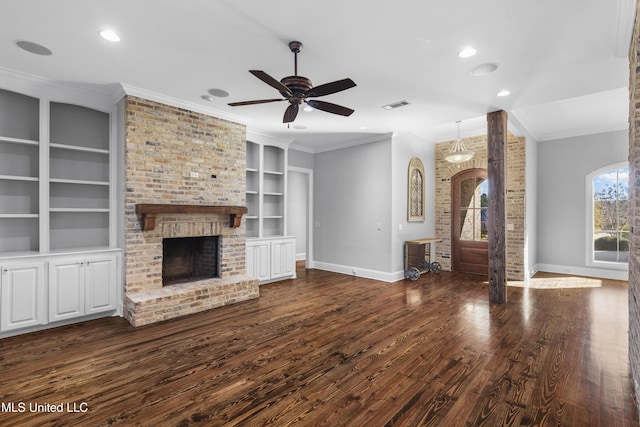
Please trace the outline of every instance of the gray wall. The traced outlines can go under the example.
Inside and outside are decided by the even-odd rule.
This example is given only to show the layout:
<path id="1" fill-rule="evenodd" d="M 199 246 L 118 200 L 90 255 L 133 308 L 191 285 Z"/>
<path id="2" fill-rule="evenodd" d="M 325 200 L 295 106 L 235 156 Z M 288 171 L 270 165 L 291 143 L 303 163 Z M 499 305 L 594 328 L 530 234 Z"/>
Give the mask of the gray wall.
<path id="1" fill-rule="evenodd" d="M 303 168 L 310 169 L 314 169 L 314 155 L 309 153 L 291 148 L 288 151 L 288 165 Z"/>
<path id="2" fill-rule="evenodd" d="M 560 271 L 553 272 L 578 274 L 586 272 L 586 217 L 586 176 L 597 169 L 612 164 L 628 160 L 628 134 L 626 130 L 614 132 L 539 142 L 538 141 L 537 178 L 537 261 L 541 270 L 549 270 L 548 266 L 561 266 Z"/>
<path id="3" fill-rule="evenodd" d="M 393 136 L 393 200 L 392 207 L 393 211 L 392 230 L 392 272 L 404 272 L 404 241 L 429 237 L 435 237 L 435 185 L 434 144 L 412 134 L 408 133 L 398 133 Z M 425 171 L 425 222 L 407 222 L 408 189 L 408 172 L 409 162 L 414 157 L 418 157 L 422 161 Z"/>
<path id="4" fill-rule="evenodd" d="M 315 155 L 314 180 L 314 259 L 318 262 L 386 272 L 390 272 L 392 263 L 390 250 L 391 234 L 390 230 L 392 205 L 391 184 L 391 139 L 385 139 L 380 141 L 322 153 Z"/>

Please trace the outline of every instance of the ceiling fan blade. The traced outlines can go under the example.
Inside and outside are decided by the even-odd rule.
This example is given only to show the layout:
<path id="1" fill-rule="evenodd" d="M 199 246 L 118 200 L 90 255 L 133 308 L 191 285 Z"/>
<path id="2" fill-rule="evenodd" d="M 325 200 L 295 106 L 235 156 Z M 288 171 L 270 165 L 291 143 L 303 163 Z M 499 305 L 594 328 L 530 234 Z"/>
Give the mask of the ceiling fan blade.
<path id="1" fill-rule="evenodd" d="M 308 90 L 305 94 L 305 96 L 310 97 L 316 97 L 323 96 L 339 92 L 356 86 L 355 82 L 354 82 L 349 78 L 344 79 L 320 85 L 312 88 Z"/>
<path id="2" fill-rule="evenodd" d="M 295 103 L 293 103 L 289 105 L 289 106 L 286 110 L 283 119 L 283 123 L 289 123 L 294 121 L 298 113 L 299 108 L 299 104 Z"/>
<path id="3" fill-rule="evenodd" d="M 279 99 L 268 99 L 258 100 L 248 101 L 238 102 L 228 103 L 229 106 L 238 106 L 249 105 L 266 103 L 282 101 L 286 100 L 287 99 L 283 99 L 277 98 Z"/>
<path id="4" fill-rule="evenodd" d="M 344 116 L 350 116 L 354 111 L 354 110 L 346 107 L 331 103 L 323 101 L 315 100 L 309 100 L 305 102 L 312 107 L 319 110 L 327 112 Z"/>
<path id="5" fill-rule="evenodd" d="M 268 84 L 276 89 L 284 95 L 282 96 L 292 96 L 293 94 L 289 88 L 288 88 L 279 81 L 269 75 L 263 71 L 259 70 L 249 70 L 249 72 L 264 82 Z"/>

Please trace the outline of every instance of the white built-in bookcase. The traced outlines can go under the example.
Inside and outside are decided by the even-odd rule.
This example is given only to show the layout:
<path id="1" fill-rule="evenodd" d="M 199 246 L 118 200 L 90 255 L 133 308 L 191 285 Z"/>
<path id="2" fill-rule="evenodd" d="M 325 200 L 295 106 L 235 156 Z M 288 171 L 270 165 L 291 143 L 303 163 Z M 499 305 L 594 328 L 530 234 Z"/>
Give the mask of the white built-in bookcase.
<path id="1" fill-rule="evenodd" d="M 114 210 L 112 134 L 112 112 L 107 108 L 98 108 L 81 105 L 86 97 L 79 97 L 79 103 L 70 102 L 74 97 L 62 96 L 63 100 L 57 100 L 44 96 L 39 97 L 0 87 L 0 256 L 4 258 L 14 255 L 41 254 L 115 247 Z"/>
<path id="2" fill-rule="evenodd" d="M 295 237 L 287 236 L 286 209 L 286 201 L 288 150 L 288 142 L 251 133 L 247 136 L 255 139 L 246 141 L 246 200 L 248 211 L 246 217 L 246 271 L 249 276 L 256 277 L 263 283 L 296 277 L 295 258 Z"/>
<path id="3" fill-rule="evenodd" d="M 286 232 L 285 222 L 286 202 L 285 190 L 286 186 L 286 161 L 287 153 L 286 149 L 281 147 L 255 143 L 247 140 L 246 196 L 248 210 L 246 228 L 247 238 L 255 238 L 284 236 Z"/>

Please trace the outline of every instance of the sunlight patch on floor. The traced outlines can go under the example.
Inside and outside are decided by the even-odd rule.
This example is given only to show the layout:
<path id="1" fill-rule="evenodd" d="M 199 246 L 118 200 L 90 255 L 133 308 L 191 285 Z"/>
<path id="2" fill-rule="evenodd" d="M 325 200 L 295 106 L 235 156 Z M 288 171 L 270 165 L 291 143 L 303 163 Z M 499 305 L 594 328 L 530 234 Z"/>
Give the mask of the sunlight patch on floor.
<path id="1" fill-rule="evenodd" d="M 588 277 L 547 273 L 538 273 L 533 277 L 524 281 L 508 281 L 508 286 L 533 288 L 538 289 L 559 289 L 582 288 L 591 288 L 602 287 L 603 283 L 603 279 Z"/>

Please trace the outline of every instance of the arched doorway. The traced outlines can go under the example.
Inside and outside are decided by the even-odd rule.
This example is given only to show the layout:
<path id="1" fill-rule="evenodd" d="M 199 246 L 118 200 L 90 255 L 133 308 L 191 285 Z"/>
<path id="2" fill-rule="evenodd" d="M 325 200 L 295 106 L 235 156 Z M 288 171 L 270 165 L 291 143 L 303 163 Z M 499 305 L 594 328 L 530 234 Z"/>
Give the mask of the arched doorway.
<path id="1" fill-rule="evenodd" d="M 488 209 L 488 185 L 486 169 L 467 169 L 457 174 L 452 177 L 452 265 L 453 271 L 460 271 L 488 275 L 488 235 L 487 231 Z"/>

